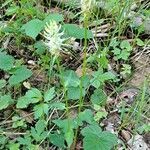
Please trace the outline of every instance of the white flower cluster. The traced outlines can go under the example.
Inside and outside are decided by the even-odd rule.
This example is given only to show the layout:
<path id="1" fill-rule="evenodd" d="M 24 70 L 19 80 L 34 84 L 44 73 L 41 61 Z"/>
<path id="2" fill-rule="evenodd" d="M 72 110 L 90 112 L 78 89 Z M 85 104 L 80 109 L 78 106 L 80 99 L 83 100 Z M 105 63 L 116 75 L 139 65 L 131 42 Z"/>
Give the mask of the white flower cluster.
<path id="1" fill-rule="evenodd" d="M 84 15 L 84 17 L 86 17 L 91 13 L 93 9 L 96 5 L 96 0 L 81 0 L 81 8 L 82 12 Z"/>
<path id="2" fill-rule="evenodd" d="M 50 23 L 46 23 L 44 34 L 45 40 L 46 38 L 45 43 L 49 49 L 49 50 L 52 55 L 59 56 L 61 49 L 62 51 L 62 46 L 66 46 L 66 44 L 64 44 L 64 42 L 66 39 L 62 37 L 64 33 L 64 32 L 59 30 L 61 30 L 61 25 L 59 25 L 55 22 L 57 21 L 50 21 Z"/>

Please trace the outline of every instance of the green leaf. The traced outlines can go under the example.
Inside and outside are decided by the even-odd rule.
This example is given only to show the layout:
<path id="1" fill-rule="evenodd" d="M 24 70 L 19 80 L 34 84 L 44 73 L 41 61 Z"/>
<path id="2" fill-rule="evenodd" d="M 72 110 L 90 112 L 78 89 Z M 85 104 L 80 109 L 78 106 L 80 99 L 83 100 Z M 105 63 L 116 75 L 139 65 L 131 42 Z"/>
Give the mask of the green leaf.
<path id="1" fill-rule="evenodd" d="M 36 123 L 35 128 L 38 134 L 40 134 L 44 131 L 46 126 L 46 122 L 45 121 L 41 119 L 42 120 L 40 120 Z"/>
<path id="2" fill-rule="evenodd" d="M 90 82 L 91 82 L 91 83 L 95 88 L 99 88 L 100 86 L 104 84 L 104 82 L 112 79 L 115 79 L 116 76 L 111 72 L 105 72 L 104 74 L 102 70 L 97 70 L 99 71 L 94 72 L 93 76 L 95 77 L 93 78 L 92 78 Z"/>
<path id="3" fill-rule="evenodd" d="M 47 21 L 48 23 L 52 20 L 56 21 L 58 23 L 63 21 L 64 19 L 62 14 L 56 13 L 52 13 L 50 14 L 45 18 L 43 22 L 44 22 L 44 25 Z"/>
<path id="4" fill-rule="evenodd" d="M 64 146 L 64 136 L 62 134 L 54 133 L 55 134 L 50 134 L 49 136 L 50 142 L 54 145 L 60 147 L 58 148 L 63 148 Z"/>
<path id="5" fill-rule="evenodd" d="M 26 96 L 22 96 L 24 97 L 21 97 L 18 99 L 16 107 L 19 108 L 27 108 L 30 103 L 28 98 Z"/>
<path id="6" fill-rule="evenodd" d="M 96 124 L 89 125 L 81 130 L 81 134 L 84 136 L 91 135 L 91 134 L 100 135 L 102 131 L 102 129 L 95 123 Z"/>
<path id="7" fill-rule="evenodd" d="M 77 128 L 77 124 L 76 120 L 72 119 L 66 119 L 62 120 L 58 119 L 57 120 L 53 120 L 53 121 L 59 128 L 63 129 L 64 134 L 65 133 L 65 131 L 66 133 L 69 128 L 76 129 Z"/>
<path id="8" fill-rule="evenodd" d="M 94 121 L 93 114 L 91 110 L 87 109 L 82 112 L 80 112 L 77 118 L 78 125 L 82 126 L 83 122 L 85 121 L 87 123 L 92 124 Z"/>
<path id="9" fill-rule="evenodd" d="M 6 146 L 10 149 L 8 150 L 18 150 L 20 146 L 20 144 L 18 143 L 10 143 Z"/>
<path id="10" fill-rule="evenodd" d="M 17 138 L 17 140 L 21 146 L 22 145 L 31 146 L 32 139 L 31 138 L 29 135 L 25 135 L 24 138 L 22 137 Z"/>
<path id="11" fill-rule="evenodd" d="M 121 49 L 126 49 L 127 51 L 131 51 L 132 49 L 131 45 L 130 45 L 129 41 L 125 40 L 123 40 L 120 45 Z"/>
<path id="12" fill-rule="evenodd" d="M 51 101 L 55 96 L 55 88 L 53 87 L 51 88 L 44 93 L 44 101 L 47 102 Z"/>
<path id="13" fill-rule="evenodd" d="M 119 59 L 128 60 L 129 56 L 130 56 L 130 52 L 129 52 L 124 49 L 125 50 L 122 50 L 119 56 L 116 57 Z"/>
<path id="14" fill-rule="evenodd" d="M 2 110 L 6 108 L 11 104 L 13 100 L 12 100 L 10 95 L 3 95 L 5 96 L 0 96 L 0 110 Z"/>
<path id="15" fill-rule="evenodd" d="M 34 107 L 34 113 L 35 119 L 39 118 L 43 116 L 45 113 L 47 116 L 49 109 L 49 108 L 48 104 L 42 103 L 37 105 Z"/>
<path id="16" fill-rule="evenodd" d="M 68 99 L 72 100 L 76 100 L 80 99 L 81 91 L 80 87 L 69 87 L 67 95 L 68 97 Z M 86 90 L 82 89 L 82 97 L 85 96 L 85 91 Z"/>
<path id="17" fill-rule="evenodd" d="M 94 120 L 97 122 L 101 119 L 106 117 L 108 113 L 104 110 L 102 111 L 98 111 L 94 116 Z"/>
<path id="18" fill-rule="evenodd" d="M 33 72 L 25 67 L 27 66 L 23 66 L 19 67 L 16 71 L 15 70 L 12 76 L 10 77 L 8 81 L 11 86 L 13 86 L 19 84 L 21 82 L 22 82 L 30 77 L 31 77 L 32 73 Z"/>
<path id="19" fill-rule="evenodd" d="M 44 54 L 46 50 L 46 44 L 45 46 L 44 42 L 40 41 L 37 41 L 34 45 L 35 50 L 36 48 L 36 53 L 40 55 Z"/>
<path id="20" fill-rule="evenodd" d="M 67 143 L 68 147 L 70 147 L 72 145 L 74 137 L 74 133 L 72 128 L 69 128 L 65 133 L 64 137 L 65 135 L 65 139 Z"/>
<path id="21" fill-rule="evenodd" d="M 58 110 L 65 110 L 66 108 L 64 103 L 59 102 L 55 102 L 55 103 L 50 104 L 50 109 L 54 109 L 54 108 Z"/>
<path id="22" fill-rule="evenodd" d="M 121 51 L 119 48 L 113 48 L 115 49 L 111 52 L 115 53 L 113 54 L 117 56 L 118 55 L 122 52 Z"/>
<path id="23" fill-rule="evenodd" d="M 0 89 L 4 88 L 6 85 L 6 80 L 2 79 L 0 81 Z"/>
<path id="24" fill-rule="evenodd" d="M 25 96 L 26 96 L 28 100 L 29 98 L 30 103 L 36 103 L 42 100 L 42 96 L 41 92 L 37 89 L 35 88 L 30 89 L 29 91 L 27 91 Z"/>
<path id="25" fill-rule="evenodd" d="M 4 149 L 6 148 L 4 148 L 7 142 L 8 138 L 6 136 L 2 135 L 0 135 L 0 148 L 1 150 Z"/>
<path id="26" fill-rule="evenodd" d="M 91 31 L 84 28 L 81 28 L 75 24 L 65 24 L 63 27 L 63 28 L 65 32 L 68 36 L 73 37 L 77 39 L 84 39 L 85 37 L 85 30 L 87 33 L 87 39 L 93 38 L 93 35 Z"/>
<path id="27" fill-rule="evenodd" d="M 73 142 L 74 134 L 73 129 L 76 128 L 77 128 L 77 124 L 75 120 L 71 119 L 67 119 L 63 120 L 57 119 L 59 120 L 54 120 L 53 122 L 62 129 L 63 129 L 65 139 L 67 143 L 68 147 L 70 147 Z"/>
<path id="28" fill-rule="evenodd" d="M 36 39 L 37 35 L 42 31 L 43 27 L 43 25 L 44 25 L 42 21 L 38 19 L 34 19 L 30 21 L 23 25 L 21 29 L 24 30 L 25 30 L 25 34 L 30 37 L 34 39 Z"/>
<path id="29" fill-rule="evenodd" d="M 80 81 L 79 78 L 76 73 L 72 70 L 68 70 L 64 72 L 62 78 L 64 80 L 66 88 L 67 87 L 76 87 L 80 85 Z"/>
<path id="30" fill-rule="evenodd" d="M 81 77 L 82 85 L 86 90 L 90 85 L 90 77 L 87 75 L 85 75 Z"/>
<path id="31" fill-rule="evenodd" d="M 33 138 L 37 141 L 40 141 L 46 138 L 47 136 L 48 135 L 46 131 L 45 132 L 46 122 L 44 120 L 40 120 L 36 123 L 35 128 L 31 127 L 31 134 Z"/>
<path id="32" fill-rule="evenodd" d="M 144 43 L 141 39 L 137 38 L 136 41 L 137 45 L 140 46 L 144 46 Z"/>
<path id="33" fill-rule="evenodd" d="M 13 67 L 14 63 L 14 58 L 13 57 L 2 52 L 0 52 L 0 69 L 5 70 L 5 71 L 9 70 Z"/>
<path id="34" fill-rule="evenodd" d="M 18 13 L 20 7 L 18 6 L 13 5 L 7 9 L 5 13 L 7 16 L 14 15 L 12 14 Z"/>
<path id="35" fill-rule="evenodd" d="M 102 132 L 101 128 L 97 125 L 90 125 L 86 127 L 81 131 L 81 132 L 84 137 L 83 142 L 83 144 L 84 150 L 110 150 L 114 147 L 113 146 L 117 144 L 117 139 L 115 135 L 111 133 L 106 131 Z"/>
<path id="36" fill-rule="evenodd" d="M 102 89 L 97 89 L 93 92 L 95 93 L 91 95 L 91 99 L 92 103 L 97 105 L 101 105 L 105 104 L 107 99 L 107 95 L 104 93 Z"/>
<path id="37" fill-rule="evenodd" d="M 26 119 L 23 119 L 18 116 L 13 116 L 12 119 L 13 123 L 12 127 L 15 128 L 22 127 L 26 127 L 25 120 Z"/>
<path id="38" fill-rule="evenodd" d="M 110 46 L 114 48 L 116 48 L 119 44 L 119 43 L 116 38 L 113 38 L 110 43 Z"/>

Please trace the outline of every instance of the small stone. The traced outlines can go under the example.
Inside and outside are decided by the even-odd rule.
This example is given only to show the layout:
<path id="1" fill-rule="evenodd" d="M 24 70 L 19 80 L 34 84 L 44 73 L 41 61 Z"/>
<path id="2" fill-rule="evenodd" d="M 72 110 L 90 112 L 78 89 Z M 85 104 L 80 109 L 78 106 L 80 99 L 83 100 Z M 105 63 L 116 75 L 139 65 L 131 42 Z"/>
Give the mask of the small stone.
<path id="1" fill-rule="evenodd" d="M 29 60 L 27 63 L 30 65 L 31 65 L 35 66 L 35 62 L 33 60 Z"/>

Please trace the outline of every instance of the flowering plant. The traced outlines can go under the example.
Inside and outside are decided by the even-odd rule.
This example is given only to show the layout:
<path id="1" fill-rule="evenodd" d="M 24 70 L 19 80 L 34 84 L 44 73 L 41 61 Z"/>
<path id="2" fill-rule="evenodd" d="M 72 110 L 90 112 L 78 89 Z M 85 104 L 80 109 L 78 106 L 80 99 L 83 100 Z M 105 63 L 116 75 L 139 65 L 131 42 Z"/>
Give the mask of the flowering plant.
<path id="1" fill-rule="evenodd" d="M 50 23 L 46 23 L 44 33 L 45 40 L 46 39 L 44 43 L 46 44 L 49 49 L 49 50 L 52 55 L 58 56 L 60 55 L 60 51 L 62 51 L 63 47 L 63 46 L 67 46 L 67 44 L 65 44 L 66 38 L 63 37 L 64 33 L 65 32 L 61 31 L 61 25 L 59 25 L 55 22 L 57 21 L 50 21 Z"/>

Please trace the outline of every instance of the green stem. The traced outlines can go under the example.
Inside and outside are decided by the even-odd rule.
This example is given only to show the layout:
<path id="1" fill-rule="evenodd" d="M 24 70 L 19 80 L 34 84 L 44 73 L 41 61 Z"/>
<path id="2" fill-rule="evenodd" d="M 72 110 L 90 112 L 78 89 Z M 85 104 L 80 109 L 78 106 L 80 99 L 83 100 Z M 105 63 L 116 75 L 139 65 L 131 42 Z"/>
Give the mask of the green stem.
<path id="1" fill-rule="evenodd" d="M 84 20 L 84 29 L 85 27 L 84 38 L 85 38 L 84 41 L 83 56 L 83 61 L 82 72 L 82 76 L 86 75 L 87 60 L 87 48 L 88 44 L 87 39 L 87 35 L 88 21 L 88 17 L 85 17 Z M 82 80 L 80 82 L 80 97 L 79 101 L 78 114 L 81 112 L 84 102 L 83 101 L 83 96 L 82 98 L 83 94 L 83 87 L 82 89 L 83 85 Z M 74 147 L 76 147 L 77 137 L 79 129 L 80 128 L 77 128 L 75 134 L 73 145 L 71 149 L 73 150 L 77 149 Z"/>

